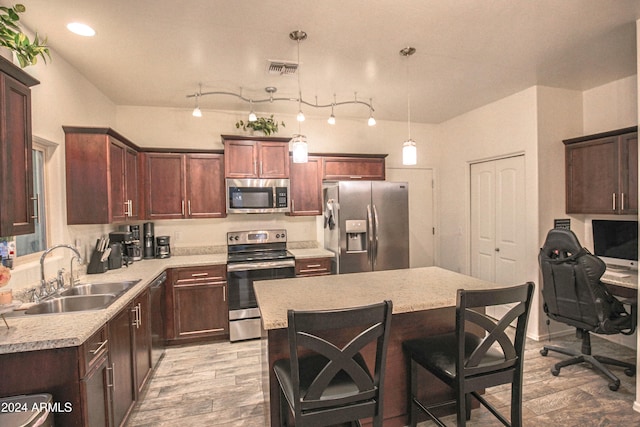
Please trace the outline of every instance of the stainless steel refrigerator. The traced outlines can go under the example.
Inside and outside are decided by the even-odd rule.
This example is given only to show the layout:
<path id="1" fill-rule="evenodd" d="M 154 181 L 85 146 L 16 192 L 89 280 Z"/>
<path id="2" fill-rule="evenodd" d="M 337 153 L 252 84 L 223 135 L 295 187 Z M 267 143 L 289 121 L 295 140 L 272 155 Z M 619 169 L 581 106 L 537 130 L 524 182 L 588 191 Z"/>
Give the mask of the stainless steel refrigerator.
<path id="1" fill-rule="evenodd" d="M 333 268 L 335 272 L 340 274 L 357 272 L 399 269 L 409 267 L 409 226 L 408 203 L 408 184 L 403 182 L 371 181 L 341 181 L 326 184 L 324 190 L 324 236 L 325 248 L 335 253 Z"/>

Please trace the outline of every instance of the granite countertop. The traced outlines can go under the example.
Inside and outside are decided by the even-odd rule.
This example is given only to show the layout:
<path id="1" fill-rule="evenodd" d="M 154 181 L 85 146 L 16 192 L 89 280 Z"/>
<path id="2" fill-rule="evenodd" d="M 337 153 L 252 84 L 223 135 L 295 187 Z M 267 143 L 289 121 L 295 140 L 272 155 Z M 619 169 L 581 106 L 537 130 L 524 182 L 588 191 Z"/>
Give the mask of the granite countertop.
<path id="1" fill-rule="evenodd" d="M 226 264 L 227 258 L 226 252 L 214 254 L 178 256 L 164 259 L 154 259 L 135 262 L 128 267 L 108 271 L 102 274 L 85 275 L 80 277 L 81 282 L 107 282 L 133 280 L 142 279 L 139 283 L 129 290 L 106 309 L 71 313 L 38 315 L 6 316 L 10 329 L 5 328 L 4 323 L 0 323 L 0 354 L 47 349 L 78 346 L 82 344 L 148 286 L 154 278 L 168 268 L 187 267 L 205 265 Z"/>
<path id="2" fill-rule="evenodd" d="M 329 257 L 332 258 L 334 257 L 334 253 L 330 251 L 323 248 L 318 247 L 312 248 L 304 248 L 288 247 L 289 252 L 290 252 L 294 255 L 296 259 L 315 258 L 325 258 Z"/>
<path id="3" fill-rule="evenodd" d="M 372 304 L 388 299 L 392 301 L 394 314 L 456 306 L 456 289 L 491 289 L 499 286 L 494 283 L 485 281 L 437 267 L 420 268 L 358 273 L 255 282 L 254 286 L 258 303 L 262 316 L 263 327 L 268 330 L 287 327 L 287 309 L 307 310 L 334 309 Z"/>

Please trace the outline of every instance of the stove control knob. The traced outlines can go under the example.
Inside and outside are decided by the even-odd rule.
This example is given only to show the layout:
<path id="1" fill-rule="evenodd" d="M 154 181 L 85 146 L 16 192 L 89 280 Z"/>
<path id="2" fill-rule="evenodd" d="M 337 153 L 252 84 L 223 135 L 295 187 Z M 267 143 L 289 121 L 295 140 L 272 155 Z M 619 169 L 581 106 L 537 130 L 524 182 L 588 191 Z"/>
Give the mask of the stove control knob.
<path id="1" fill-rule="evenodd" d="M 237 234 L 234 239 L 236 240 L 234 241 L 238 241 L 239 240 L 239 236 Z"/>

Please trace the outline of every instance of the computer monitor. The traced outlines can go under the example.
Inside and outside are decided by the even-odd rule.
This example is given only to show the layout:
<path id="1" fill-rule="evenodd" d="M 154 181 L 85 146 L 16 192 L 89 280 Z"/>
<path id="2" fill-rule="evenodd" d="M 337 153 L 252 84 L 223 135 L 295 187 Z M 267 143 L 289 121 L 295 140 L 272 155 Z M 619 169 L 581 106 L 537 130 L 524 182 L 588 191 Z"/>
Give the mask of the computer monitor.
<path id="1" fill-rule="evenodd" d="M 632 220 L 592 220 L 592 224 L 594 248 L 594 254 L 602 259 L 608 266 L 630 268 L 636 270 L 638 269 L 638 221 Z"/>

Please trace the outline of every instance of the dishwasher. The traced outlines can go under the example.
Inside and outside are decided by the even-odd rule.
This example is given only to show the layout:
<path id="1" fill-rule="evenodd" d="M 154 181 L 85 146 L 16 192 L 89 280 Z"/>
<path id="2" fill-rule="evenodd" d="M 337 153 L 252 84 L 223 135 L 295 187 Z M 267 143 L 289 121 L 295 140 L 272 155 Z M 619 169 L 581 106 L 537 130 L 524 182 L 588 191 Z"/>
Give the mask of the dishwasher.
<path id="1" fill-rule="evenodd" d="M 157 364 L 162 357 L 164 353 L 166 345 L 165 332 L 165 284 L 167 277 L 167 273 L 163 272 L 151 282 L 150 288 L 151 310 L 151 329 L 152 345 L 151 349 L 152 359 L 152 368 L 156 368 Z"/>

